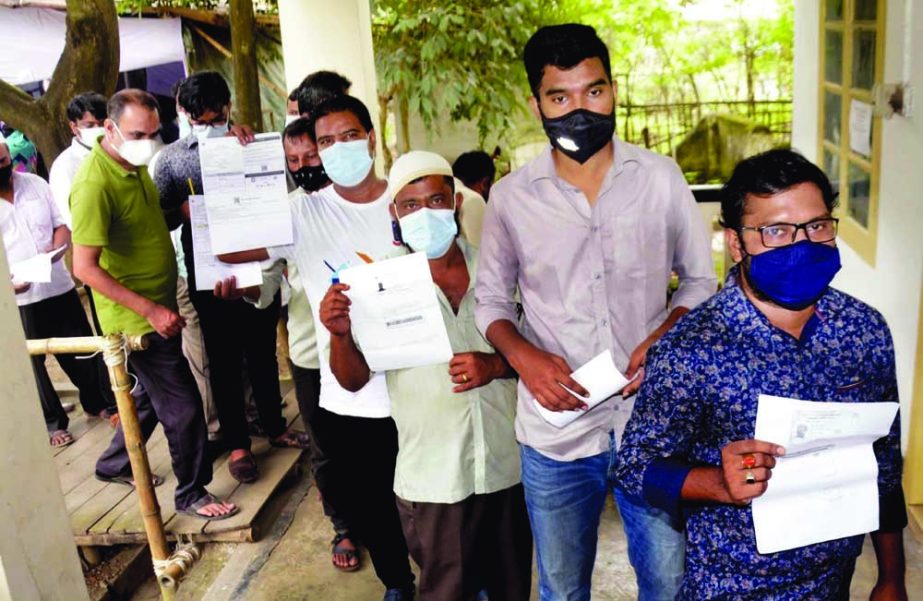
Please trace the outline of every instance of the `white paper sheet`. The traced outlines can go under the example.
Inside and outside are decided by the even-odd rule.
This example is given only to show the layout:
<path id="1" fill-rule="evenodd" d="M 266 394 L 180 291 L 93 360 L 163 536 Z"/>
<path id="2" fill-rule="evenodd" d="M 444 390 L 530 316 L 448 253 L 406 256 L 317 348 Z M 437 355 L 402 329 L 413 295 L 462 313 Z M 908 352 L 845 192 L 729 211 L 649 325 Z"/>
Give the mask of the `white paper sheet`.
<path id="1" fill-rule="evenodd" d="M 850 147 L 853 151 L 867 157 L 871 157 L 871 141 L 873 109 L 872 105 L 852 98 L 850 105 L 849 124 Z"/>
<path id="2" fill-rule="evenodd" d="M 16 284 L 31 283 L 47 283 L 51 281 L 52 263 L 53 257 L 63 251 L 67 247 L 63 246 L 48 252 L 39 254 L 22 261 L 17 262 L 10 265 L 11 280 Z"/>
<path id="3" fill-rule="evenodd" d="M 605 400 L 611 397 L 623 389 L 630 382 L 615 366 L 611 351 L 607 349 L 573 372 L 570 376 L 588 391 L 589 399 L 577 395 L 572 391 L 568 390 L 571 394 L 584 401 L 589 408 L 585 410 L 574 410 L 557 412 L 546 409 L 533 398 L 532 402 L 545 421 L 558 428 L 563 428 Z"/>
<path id="4" fill-rule="evenodd" d="M 208 217 L 203 196 L 195 195 L 189 197 L 190 214 L 194 259 L 196 286 L 196 290 L 213 290 L 216 283 L 232 276 L 236 277 L 238 288 L 258 285 L 262 284 L 262 274 L 260 262 L 251 262 L 239 264 L 229 264 L 221 262 L 212 252 L 210 241 Z"/>
<path id="5" fill-rule="evenodd" d="M 435 290 L 428 262 L 424 253 L 415 253 L 391 259 L 347 268 L 339 272 L 340 282 L 351 286 L 346 293 L 351 300 L 350 315 L 353 332 L 371 370 L 376 372 L 448 362 L 453 354 Z"/>
<path id="6" fill-rule="evenodd" d="M 781 445 L 787 450 L 785 456 L 778 458 L 766 491 L 751 503 L 758 551 L 766 554 L 874 531 L 879 527 L 879 496 L 877 483 L 878 467 L 872 446 L 874 441 L 888 434 L 898 409 L 898 403 L 838 403 L 805 401 L 766 395 L 759 395 L 755 435 L 757 439 Z"/>
<path id="7" fill-rule="evenodd" d="M 210 244 L 215 254 L 290 244 L 293 238 L 285 172 L 285 158 L 279 133 L 256 134 L 254 141 L 242 147 L 235 137 L 210 138 L 200 142 L 199 148 L 203 185 L 210 229 Z"/>

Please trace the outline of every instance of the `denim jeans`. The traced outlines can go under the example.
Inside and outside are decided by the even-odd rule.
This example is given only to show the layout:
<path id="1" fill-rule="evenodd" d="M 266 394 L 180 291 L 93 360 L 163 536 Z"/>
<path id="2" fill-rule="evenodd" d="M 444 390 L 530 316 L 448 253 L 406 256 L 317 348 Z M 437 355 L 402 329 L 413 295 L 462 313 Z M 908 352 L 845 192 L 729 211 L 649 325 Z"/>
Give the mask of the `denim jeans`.
<path id="1" fill-rule="evenodd" d="M 638 601 L 673 600 L 678 594 L 683 576 L 685 539 L 683 532 L 673 527 L 666 513 L 648 506 L 642 501 L 628 497 L 615 487 L 613 479 L 616 455 L 615 437 L 610 434 L 611 445 L 609 451 L 593 456 L 572 461 L 556 461 L 525 445 L 521 445 L 522 477 L 529 517 L 532 528 L 539 571 L 539 592 L 541 601 L 582 601 L 591 599 L 591 578 L 596 555 L 599 522 L 607 493 L 612 489 L 621 515 L 628 543 L 629 559 L 636 573 L 639 591 Z"/>

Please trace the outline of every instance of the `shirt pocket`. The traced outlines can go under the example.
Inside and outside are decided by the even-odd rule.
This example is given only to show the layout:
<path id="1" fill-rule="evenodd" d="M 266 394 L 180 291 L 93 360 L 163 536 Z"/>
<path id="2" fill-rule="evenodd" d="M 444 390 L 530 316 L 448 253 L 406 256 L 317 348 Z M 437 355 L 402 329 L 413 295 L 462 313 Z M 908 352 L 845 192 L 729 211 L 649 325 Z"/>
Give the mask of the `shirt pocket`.
<path id="1" fill-rule="evenodd" d="M 870 402 L 875 400 L 870 379 L 858 375 L 853 377 L 842 378 L 834 382 L 831 400 L 838 402 Z"/>

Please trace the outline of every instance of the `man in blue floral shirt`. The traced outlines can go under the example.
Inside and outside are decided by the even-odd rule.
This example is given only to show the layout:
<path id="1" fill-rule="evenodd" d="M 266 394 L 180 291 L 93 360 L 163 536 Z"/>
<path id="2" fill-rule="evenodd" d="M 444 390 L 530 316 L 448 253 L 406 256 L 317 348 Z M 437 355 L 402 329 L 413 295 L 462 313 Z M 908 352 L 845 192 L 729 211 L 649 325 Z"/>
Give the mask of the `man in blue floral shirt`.
<path id="1" fill-rule="evenodd" d="M 749 502 L 766 491 L 776 459 L 785 449 L 769 441 L 753 440 L 758 397 L 761 393 L 807 400 L 842 402 L 894 402 L 898 400 L 892 339 L 883 317 L 869 306 L 828 286 L 841 264 L 835 243 L 837 220 L 831 216 L 836 198 L 825 175 L 814 165 L 792 151 L 776 150 L 742 161 L 723 190 L 722 215 L 728 246 L 736 265 L 724 289 L 680 321 L 651 349 L 641 390 L 623 439 L 618 476 L 626 492 L 670 512 L 687 514 L 687 549 L 682 599 L 848 599 L 850 582 L 864 536 L 855 536 L 765 555 L 758 554 Z M 873 445 L 879 466 L 880 527 L 872 536 L 878 558 L 879 577 L 871 599 L 906 599 L 902 530 L 907 522 L 901 485 L 900 422 L 897 416 L 888 435 Z"/>

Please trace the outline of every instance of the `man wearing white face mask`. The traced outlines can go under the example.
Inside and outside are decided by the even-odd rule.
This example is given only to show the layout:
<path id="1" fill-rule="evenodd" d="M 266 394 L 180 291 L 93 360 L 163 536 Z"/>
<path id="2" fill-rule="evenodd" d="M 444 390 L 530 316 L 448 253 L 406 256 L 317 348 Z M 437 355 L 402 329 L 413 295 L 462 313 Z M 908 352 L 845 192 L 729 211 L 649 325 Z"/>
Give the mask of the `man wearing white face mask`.
<path id="1" fill-rule="evenodd" d="M 147 335 L 149 348 L 129 355 L 129 365 L 138 382 L 133 394 L 145 441 L 160 421 L 167 439 L 177 482 L 174 507 L 181 513 L 205 519 L 223 519 L 237 512 L 236 505 L 219 501 L 205 489 L 213 474 L 205 452 L 206 434 L 200 396 L 180 346 L 179 334 L 185 324 L 176 307 L 176 265 L 174 251 L 158 201 L 158 194 L 146 167 L 160 145 L 160 122 L 157 101 L 145 90 L 127 89 L 116 93 L 109 102 L 105 133 L 76 174 L 71 194 L 75 274 L 92 287 L 99 320 L 105 334 Z M 129 460 L 120 426 L 111 444 L 96 463 L 96 477 L 105 481 L 132 485 Z"/>
<path id="2" fill-rule="evenodd" d="M 89 155 L 93 145 L 104 132 L 102 125 L 106 117 L 106 97 L 92 91 L 75 96 L 69 103 L 66 110 L 70 129 L 74 135 L 71 145 L 59 154 L 52 165 L 49 174 L 49 181 L 56 205 L 67 226 L 72 227 L 69 199 L 73 178 L 84 159 Z"/>
<path id="3" fill-rule="evenodd" d="M 422 600 L 471 599 L 484 590 L 489 598 L 513 601 L 530 599 L 532 542 L 520 476 L 520 464 L 514 430 L 516 383 L 512 369 L 477 330 L 474 321 L 474 288 L 478 251 L 458 236 L 456 215 L 464 196 L 455 192 L 451 167 L 444 158 L 431 152 L 413 151 L 396 160 L 389 175 L 389 189 L 394 199 L 390 212 L 399 222 L 402 241 L 412 251 L 426 253 L 454 356 L 446 363 L 386 372 L 392 415 L 399 435 L 394 487 L 405 537 L 412 557 L 420 567 L 419 593 Z M 330 366 L 336 379 L 346 390 L 360 390 L 373 377 L 352 335 L 346 284 L 333 284 L 321 303 L 320 318 L 330 334 Z"/>
<path id="4" fill-rule="evenodd" d="M 189 296 L 197 314 L 204 338 L 212 393 L 220 424 L 222 440 L 230 452 L 228 467 L 231 474 L 238 481 L 248 483 L 255 481 L 260 473 L 251 451 L 251 439 L 245 411 L 245 393 L 242 375 L 245 363 L 261 425 L 273 446 L 307 449 L 309 442 L 305 433 L 288 428 L 282 414 L 276 350 L 276 332 L 280 303 L 277 297 L 268 310 L 259 311 L 242 300 L 221 300 L 210 290 L 197 291 L 191 229 L 183 226 L 181 237 L 186 267 Z M 188 118 L 192 128 L 191 134 L 166 147 L 158 160 L 154 180 L 160 192 L 160 203 L 169 228 L 173 229 L 189 223 L 188 197 L 193 192 L 202 194 L 202 180 L 198 146 L 203 139 L 235 134 L 243 144 L 253 140 L 252 136 L 244 132 L 233 132 L 229 122 L 231 109 L 230 91 L 222 76 L 216 72 L 204 71 L 192 75 L 182 82 L 177 93 L 177 103 Z"/>

